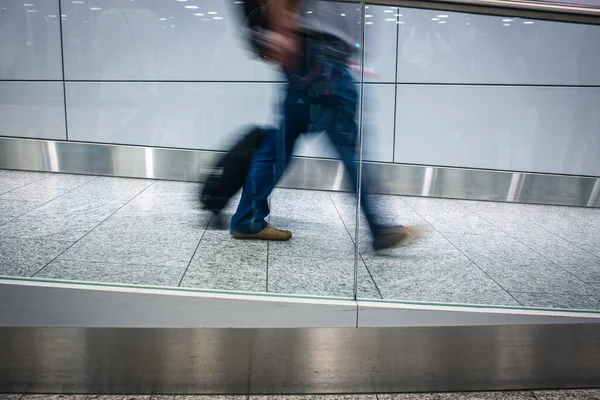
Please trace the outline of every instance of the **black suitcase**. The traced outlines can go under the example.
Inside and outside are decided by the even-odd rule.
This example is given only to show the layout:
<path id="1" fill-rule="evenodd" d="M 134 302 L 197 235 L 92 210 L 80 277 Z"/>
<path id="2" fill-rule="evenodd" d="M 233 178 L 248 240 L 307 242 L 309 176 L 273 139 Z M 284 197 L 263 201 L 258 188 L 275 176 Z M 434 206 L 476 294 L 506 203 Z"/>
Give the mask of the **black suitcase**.
<path id="1" fill-rule="evenodd" d="M 212 170 L 212 172 L 208 177 L 200 195 L 200 199 L 204 209 L 209 210 L 215 215 L 219 215 L 233 196 L 242 188 L 254 153 L 260 144 L 262 139 L 267 132 L 266 128 L 255 126 L 250 129 L 226 154 L 222 156 Z"/>

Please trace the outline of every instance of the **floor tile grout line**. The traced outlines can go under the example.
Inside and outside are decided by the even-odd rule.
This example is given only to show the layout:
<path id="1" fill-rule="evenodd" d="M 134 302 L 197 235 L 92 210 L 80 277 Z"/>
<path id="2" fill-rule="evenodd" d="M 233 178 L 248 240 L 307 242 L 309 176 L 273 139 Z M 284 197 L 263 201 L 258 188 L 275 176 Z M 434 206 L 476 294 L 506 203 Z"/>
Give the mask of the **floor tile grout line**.
<path id="1" fill-rule="evenodd" d="M 359 255 L 361 260 L 371 279 L 379 295 L 382 300 L 384 299 L 380 289 L 371 272 L 368 266 L 363 257 L 362 253 L 359 250 Z M 329 192 L 327 194 L 331 201 L 338 215 L 352 242 L 356 247 L 356 241 L 352 237 L 348 228 L 345 222 L 342 217 L 340 212 L 335 203 Z M 355 300 L 357 300 L 358 292 L 355 295 Z"/>
<path id="2" fill-rule="evenodd" d="M 0 195 L 1 196 L 14 191 L 17 190 L 24 188 L 35 183 L 40 182 L 44 180 L 49 178 L 52 174 L 50 173 L 44 173 L 49 175 L 41 178 L 12 189 L 2 193 Z M 15 172 L 32 172 L 34 173 L 39 171 L 32 171 L 10 170 L 0 169 L 0 171 L 4 171 Z"/>
<path id="3" fill-rule="evenodd" d="M 265 292 L 268 293 L 269 293 L 269 255 L 270 241 L 267 241 L 267 245 L 266 264 L 266 271 L 265 281 L 266 279 L 265 288 Z"/>
<path id="4" fill-rule="evenodd" d="M 130 199 L 107 217 L 97 224 L 90 230 L 81 237 L 74 242 L 64 250 L 31 276 L 31 278 L 35 277 L 38 274 L 43 270 L 49 265 L 56 260 L 63 254 L 86 237 L 98 227 L 109 219 L 139 195 L 153 185 L 157 181 L 152 181 L 151 183 L 136 195 Z M 78 261 L 85 262 L 84 260 L 80 260 Z"/>
<path id="5" fill-rule="evenodd" d="M 265 281 L 266 279 L 265 288 L 265 293 L 269 293 L 269 260 L 270 242 L 272 241 L 267 241 L 266 267 L 266 269 L 265 274 L 266 272 Z M 273 209 L 272 208 L 272 199 L 274 195 L 275 191 L 272 191 L 267 200 L 268 202 L 269 210 Z M 271 216 L 270 212 L 267 217 L 267 221 L 270 223 Z"/>
<path id="6" fill-rule="evenodd" d="M 599 293 L 600 293 L 600 289 L 598 289 L 586 282 L 581 279 L 581 278 L 554 261 L 550 259 L 532 247 L 523 242 L 502 229 L 492 222 L 487 219 L 483 216 L 470 209 L 463 204 L 457 203 L 462 207 L 478 216 L 493 226 L 519 243 L 540 256 L 544 259 L 548 261 L 574 277 L 586 285 Z"/>
<path id="7" fill-rule="evenodd" d="M 402 201 L 433 228 L 437 232 L 453 246 L 481 271 L 491 280 L 503 290 L 520 305 L 525 306 L 521 302 L 516 299 L 509 291 L 500 284 L 492 277 L 490 276 L 488 272 L 484 270 L 470 257 L 466 254 L 454 243 L 449 239 L 441 232 L 436 228 L 425 218 L 413 207 L 409 204 L 401 197 Z M 450 201 L 454 202 L 458 204 L 454 199 Z"/>
<path id="8" fill-rule="evenodd" d="M 69 193 L 86 185 L 90 182 L 96 179 L 98 177 L 95 177 L 85 182 L 84 183 L 65 192 L 59 195 L 54 198 L 43 203 L 30 210 L 3 223 L 0 223 L 0 226 L 7 224 L 27 214 L 44 206 L 45 205 L 54 201 Z M 44 178 L 35 182 L 38 182 L 42 180 L 48 178 Z M 7 199 L 5 200 L 9 200 L 11 199 Z M 16 200 L 14 201 L 18 201 L 20 200 Z"/>
<path id="9" fill-rule="evenodd" d="M 113 262 L 109 262 L 93 260 L 86 260 L 66 258 L 62 258 L 62 261 L 75 262 L 82 262 L 92 264 L 108 264 L 122 266 L 140 266 L 147 267 L 166 268 L 164 269 L 175 267 L 168 265 L 163 264 L 143 263 L 135 263 Z M 12 237 L 10 238 L 16 238 Z"/>
<path id="10" fill-rule="evenodd" d="M 212 220 L 214 215 L 211 215 L 206 224 L 196 247 L 187 265 L 177 286 L 179 288 L 182 284 L 185 277 L 192 263 L 201 243 Z"/>

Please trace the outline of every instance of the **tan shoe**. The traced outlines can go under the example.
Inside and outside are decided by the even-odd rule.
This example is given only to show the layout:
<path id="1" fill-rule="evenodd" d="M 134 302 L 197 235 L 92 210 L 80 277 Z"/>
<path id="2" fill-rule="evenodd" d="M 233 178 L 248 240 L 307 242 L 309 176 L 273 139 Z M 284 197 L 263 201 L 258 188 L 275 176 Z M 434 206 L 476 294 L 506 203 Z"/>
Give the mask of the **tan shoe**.
<path id="1" fill-rule="evenodd" d="M 234 239 L 246 239 L 265 240 L 284 241 L 289 240 L 292 236 L 292 232 L 290 231 L 278 229 L 268 224 L 264 229 L 256 233 L 250 234 L 235 232 L 231 233 Z"/>
<path id="2" fill-rule="evenodd" d="M 418 233 L 415 229 L 400 225 L 395 227 L 388 228 L 384 230 L 378 235 L 374 239 L 372 244 L 374 251 L 382 250 L 396 246 L 402 245 L 408 241 L 413 236 Z"/>

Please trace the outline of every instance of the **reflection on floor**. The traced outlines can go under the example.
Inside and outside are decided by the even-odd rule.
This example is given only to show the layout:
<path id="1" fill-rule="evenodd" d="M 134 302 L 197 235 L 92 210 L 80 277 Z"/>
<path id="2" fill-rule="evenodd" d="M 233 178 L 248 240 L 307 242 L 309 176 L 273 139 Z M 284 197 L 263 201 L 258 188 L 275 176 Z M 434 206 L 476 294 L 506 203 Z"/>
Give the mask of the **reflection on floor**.
<path id="1" fill-rule="evenodd" d="M 238 241 L 231 239 L 227 231 L 217 230 L 209 214 L 197 208 L 198 184 L 188 183 L 39 173 L 0 170 L 0 275 L 228 290 L 347 297 L 353 296 L 355 216 L 355 203 L 351 194 L 277 189 L 271 199 L 273 225 L 293 230 L 294 238 L 287 243 Z M 391 196 L 377 196 L 377 208 L 385 221 L 419 225 L 423 232 L 421 238 L 407 246 L 378 254 L 371 252 L 368 229 L 362 221 L 359 230 L 359 298 L 519 306 L 600 309 L 600 209 L 589 209 Z"/>
<path id="2" fill-rule="evenodd" d="M 294 396 L 173 396 L 155 395 L 151 396 L 137 395 L 117 396 L 79 395 L 23 395 L 14 394 L 6 395 L 0 394 L 0 400 L 501 400 L 596 400 L 600 399 L 600 390 L 585 390 L 540 391 L 500 392 L 441 393 L 406 394 L 350 395 L 316 395 Z"/>

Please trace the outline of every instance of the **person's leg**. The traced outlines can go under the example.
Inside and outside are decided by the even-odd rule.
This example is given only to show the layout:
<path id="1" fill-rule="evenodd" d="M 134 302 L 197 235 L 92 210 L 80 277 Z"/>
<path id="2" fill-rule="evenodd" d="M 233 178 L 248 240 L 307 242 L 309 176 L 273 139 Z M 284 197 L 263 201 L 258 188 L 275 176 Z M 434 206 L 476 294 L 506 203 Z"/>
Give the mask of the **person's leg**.
<path id="1" fill-rule="evenodd" d="M 356 184 L 358 180 L 358 161 L 356 156 L 358 133 L 358 127 L 355 119 L 357 106 L 358 96 L 350 73 L 343 68 L 334 74 L 333 89 L 333 95 L 328 97 L 324 104 L 329 120 L 327 132 L 330 139 L 336 148 L 351 180 L 353 188 L 356 194 Z M 410 230 L 402 225 L 387 227 L 381 223 L 373 209 L 373 205 L 369 195 L 369 190 L 371 183 L 367 175 L 362 175 L 360 204 L 373 236 L 373 249 L 379 250 L 397 245 L 410 237 Z"/>
<path id="2" fill-rule="evenodd" d="M 295 142 L 299 135 L 307 129 L 309 113 L 306 102 L 298 103 L 299 97 L 297 93 L 288 92 L 283 107 L 283 117 L 281 129 L 267 131 L 264 139 L 254 155 L 248 172 L 245 181 L 240 202 L 238 208 L 231 221 L 231 233 L 240 238 L 266 238 L 273 239 L 273 235 L 280 240 L 290 239 L 292 233 L 277 230 L 268 226 L 266 219 L 270 212 L 268 201 L 268 197 L 282 176 L 290 161 Z"/>
<path id="3" fill-rule="evenodd" d="M 268 197 L 275 183 L 274 167 L 276 163 L 277 151 L 277 132 L 273 130 L 265 130 L 264 135 L 253 156 L 245 179 L 241 198 L 236 211 L 231 220 L 231 233 L 252 234 L 262 231 L 267 225 L 265 218 L 269 214 Z"/>

